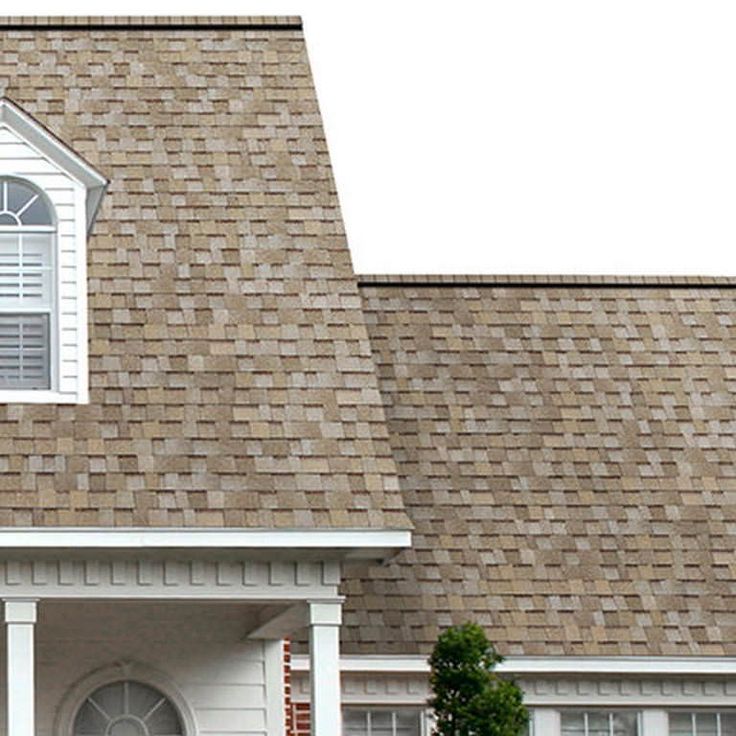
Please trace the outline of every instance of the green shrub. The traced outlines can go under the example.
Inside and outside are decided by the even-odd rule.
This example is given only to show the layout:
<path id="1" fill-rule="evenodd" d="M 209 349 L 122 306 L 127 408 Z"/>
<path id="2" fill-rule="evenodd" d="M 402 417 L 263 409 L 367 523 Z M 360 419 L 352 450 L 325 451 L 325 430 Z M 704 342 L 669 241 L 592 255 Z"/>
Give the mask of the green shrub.
<path id="1" fill-rule="evenodd" d="M 435 714 L 435 736 L 522 736 L 528 721 L 528 712 L 523 703 L 523 693 L 514 681 L 500 676 L 493 670 L 503 659 L 488 640 L 482 628 L 473 622 L 450 628 L 440 635 L 430 658 L 431 671 L 430 680 L 433 696 L 430 702 Z"/>

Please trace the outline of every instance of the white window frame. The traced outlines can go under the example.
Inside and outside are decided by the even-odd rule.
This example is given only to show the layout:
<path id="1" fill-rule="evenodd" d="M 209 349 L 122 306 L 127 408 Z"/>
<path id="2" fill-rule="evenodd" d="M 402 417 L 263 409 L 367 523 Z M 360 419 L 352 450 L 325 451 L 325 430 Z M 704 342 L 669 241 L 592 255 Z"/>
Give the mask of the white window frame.
<path id="1" fill-rule="evenodd" d="M 428 709 L 415 703 L 408 703 L 404 704 L 398 703 L 377 703 L 373 704 L 367 703 L 343 703 L 342 708 L 343 718 L 346 711 L 358 711 L 366 713 L 378 711 L 389 712 L 394 712 L 402 710 L 409 710 L 416 711 L 419 716 L 419 736 L 429 736 L 431 732 L 431 727 Z"/>
<path id="2" fill-rule="evenodd" d="M 133 680 L 152 687 L 161 692 L 175 707 L 180 717 L 185 736 L 196 736 L 199 732 L 193 708 L 188 703 L 170 677 L 164 673 L 139 662 L 122 662 L 92 672 L 75 684 L 67 693 L 58 709 L 52 733 L 62 736 L 74 736 L 74 724 L 78 711 L 89 696 L 101 687 L 122 680 Z"/>
<path id="3" fill-rule="evenodd" d="M 104 177 L 33 118 L 5 97 L 0 99 L 0 129 L 8 130 L 22 144 L 32 151 L 36 161 L 44 162 L 45 173 L 28 166 L 23 157 L 0 157 L 0 176 L 26 181 L 44 194 L 56 217 L 56 237 L 52 257 L 55 264 L 53 290 L 54 307 L 50 327 L 50 389 L 0 389 L 0 404 L 29 403 L 83 404 L 89 402 L 88 317 L 87 296 L 87 239 L 108 184 Z M 61 176 L 67 182 L 62 193 L 59 188 L 47 188 L 46 182 L 51 174 Z M 62 369 L 66 358 L 75 362 L 75 372 L 67 374 Z M 74 275 L 73 279 L 63 272 L 70 260 Z M 61 206 L 66 213 L 63 223 L 59 215 Z M 65 304 L 74 304 L 74 311 L 69 311 Z"/>
<path id="4" fill-rule="evenodd" d="M 716 715 L 716 727 L 717 729 L 716 736 L 722 736 L 722 730 L 721 717 L 726 714 L 731 715 L 736 715 L 736 709 L 722 708 L 679 708 L 677 709 L 670 709 L 667 711 L 668 723 L 668 734 L 672 734 L 669 722 L 670 716 L 676 713 L 690 715 L 691 717 L 692 732 L 693 736 L 698 736 L 696 721 L 698 715 Z"/>
<path id="5" fill-rule="evenodd" d="M 47 226 L 37 225 L 22 225 L 15 227 L 0 226 L 0 233 L 4 234 L 16 232 L 20 235 L 28 234 L 47 233 L 51 235 L 50 251 L 50 269 L 51 273 L 50 286 L 50 302 L 48 307 L 20 306 L 16 308 L 0 309 L 0 315 L 48 314 L 49 318 L 48 328 L 49 334 L 48 359 L 49 389 L 10 388 L 0 389 L 0 402 L 13 402 L 24 401 L 34 403 L 40 399 L 31 398 L 38 395 L 42 397 L 58 394 L 59 362 L 58 358 L 59 344 L 58 324 L 59 320 L 59 299 L 58 238 L 56 211 L 46 192 L 37 184 L 25 177 L 0 174 L 0 186 L 5 181 L 15 181 L 27 185 L 38 192 L 38 195 L 44 199 L 49 212 L 52 224 Z"/>
<path id="6" fill-rule="evenodd" d="M 621 712 L 628 712 L 636 714 L 637 736 L 644 736 L 642 722 L 642 710 L 638 708 L 631 708 L 609 707 L 573 707 L 560 709 L 560 734 L 564 735 L 562 724 L 562 720 L 566 712 L 582 713 L 584 720 L 584 732 L 580 736 L 589 736 L 589 729 L 588 722 L 589 714 L 593 712 L 608 714 L 609 727 L 609 736 L 613 736 L 613 719 L 614 713 Z"/>

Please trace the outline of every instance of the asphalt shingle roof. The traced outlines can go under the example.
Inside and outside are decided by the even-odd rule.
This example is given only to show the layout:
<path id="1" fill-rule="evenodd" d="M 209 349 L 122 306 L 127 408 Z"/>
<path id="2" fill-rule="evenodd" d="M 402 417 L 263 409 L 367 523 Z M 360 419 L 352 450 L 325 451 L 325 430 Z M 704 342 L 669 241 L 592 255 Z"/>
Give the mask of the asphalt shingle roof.
<path id="1" fill-rule="evenodd" d="M 736 655 L 736 284 L 730 281 L 677 280 L 616 284 L 616 280 L 578 284 L 562 280 L 478 278 L 468 287 L 461 278 L 366 279 L 361 291 L 405 503 L 415 525 L 414 546 L 388 565 L 354 573 L 343 587 L 348 596 L 344 630 L 346 651 L 411 653 L 428 652 L 441 627 L 471 619 L 481 622 L 504 654 L 540 655 Z"/>
<path id="2" fill-rule="evenodd" d="M 0 23 L 0 90 L 110 179 L 110 186 L 88 244 L 91 403 L 87 406 L 0 405 L 0 525 L 88 525 L 407 528 L 360 303 L 341 219 L 321 120 L 298 19 L 166 19 L 143 29 L 136 19 L 52 19 L 6 19 Z"/>

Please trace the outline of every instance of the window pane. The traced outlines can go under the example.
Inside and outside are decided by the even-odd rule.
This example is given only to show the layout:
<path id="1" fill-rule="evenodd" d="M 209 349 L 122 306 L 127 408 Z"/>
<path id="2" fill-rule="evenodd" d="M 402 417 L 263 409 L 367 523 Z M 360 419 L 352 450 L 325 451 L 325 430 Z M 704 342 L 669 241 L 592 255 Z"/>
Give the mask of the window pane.
<path id="1" fill-rule="evenodd" d="M 610 718 L 608 712 L 593 711 L 588 713 L 588 736 L 610 736 Z"/>
<path id="2" fill-rule="evenodd" d="M 562 732 L 563 736 L 585 736 L 584 716 L 583 712 L 567 711 L 561 713 L 561 718 Z"/>
<path id="3" fill-rule="evenodd" d="M 637 712 L 625 711 L 620 712 L 614 712 L 612 717 L 613 723 L 613 736 L 637 736 L 638 716 Z"/>
<path id="4" fill-rule="evenodd" d="M 396 736 L 419 736 L 420 732 L 420 713 L 415 710 L 400 710 L 396 712 Z"/>
<path id="5" fill-rule="evenodd" d="M 17 213 L 35 198 L 39 195 L 30 187 L 17 181 L 11 180 L 7 182 L 7 200 L 5 206 L 7 210 L 13 213 Z"/>
<path id="6" fill-rule="evenodd" d="M 19 215 L 23 225 L 38 226 L 49 226 L 53 224 L 49 210 L 43 197 L 39 196 L 28 208 Z"/>
<path id="7" fill-rule="evenodd" d="M 97 734 L 104 733 L 108 723 L 108 719 L 104 716 L 91 703 L 87 702 L 81 708 L 76 718 L 74 730 L 75 736 L 96 736 Z"/>
<path id="8" fill-rule="evenodd" d="M 717 715 L 716 713 L 697 713 L 696 716 L 697 736 L 718 736 Z"/>
<path id="9" fill-rule="evenodd" d="M 359 711 L 352 709 L 344 711 L 343 720 L 344 732 L 346 736 L 368 736 L 367 721 L 367 713 L 364 711 Z"/>
<path id="10" fill-rule="evenodd" d="M 22 268 L 21 297 L 23 306 L 51 306 L 51 258 L 52 236 L 47 233 L 21 235 L 22 253 Z"/>
<path id="11" fill-rule="evenodd" d="M 393 713 L 389 711 L 371 711 L 370 716 L 370 732 L 371 736 L 393 736 Z"/>
<path id="12" fill-rule="evenodd" d="M 17 388 L 48 389 L 50 384 L 49 367 L 49 340 L 48 315 L 42 314 L 0 314 L 0 388 Z"/>
<path id="13" fill-rule="evenodd" d="M 52 283 L 52 272 L 51 253 L 53 238 L 50 233 L 14 234 L 0 232 L 0 308 L 51 307 Z"/>
<path id="14" fill-rule="evenodd" d="M 736 736 L 736 713 L 723 713 L 721 716 L 721 736 Z"/>
<path id="15" fill-rule="evenodd" d="M 387 709 L 377 709 L 365 710 L 353 708 L 346 708 L 343 713 L 343 732 L 345 736 L 420 736 L 421 730 L 421 716 L 422 710 L 417 708 L 403 708 L 395 710 Z"/>
<path id="16" fill-rule="evenodd" d="M 92 696 L 90 696 L 89 701 L 95 703 L 108 717 L 113 718 L 124 713 L 125 711 L 123 700 L 123 691 L 122 682 L 117 682 L 103 687 L 94 692 Z"/>
<path id="17" fill-rule="evenodd" d="M 669 715 L 669 731 L 671 736 L 694 736 L 692 721 L 693 721 L 692 714 L 689 712 L 671 712 Z"/>
<path id="18" fill-rule="evenodd" d="M 44 199 L 37 191 L 30 186 L 14 180 L 3 180 L 4 192 L 4 203 L 3 208 L 20 219 L 22 225 L 37 225 L 48 226 L 52 224 L 51 215 Z"/>
<path id="19" fill-rule="evenodd" d="M 154 688 L 144 684 L 130 681 L 111 683 L 98 689 L 89 697 L 76 716 L 74 728 L 74 736 L 134 736 L 140 733 L 149 736 L 181 736 L 183 731 L 177 711 L 164 695 Z"/>

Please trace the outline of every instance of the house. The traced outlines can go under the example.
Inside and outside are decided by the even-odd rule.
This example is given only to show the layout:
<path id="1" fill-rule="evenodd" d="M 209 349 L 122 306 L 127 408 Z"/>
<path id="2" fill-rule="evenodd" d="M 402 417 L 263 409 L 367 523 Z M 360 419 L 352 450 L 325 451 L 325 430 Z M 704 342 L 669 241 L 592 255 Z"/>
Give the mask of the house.
<path id="1" fill-rule="evenodd" d="M 5 18 L 0 23 L 0 590 L 4 605 L 6 678 L 0 685 L 6 736 L 338 736 L 427 736 L 427 655 L 441 628 L 472 618 L 484 625 L 527 694 L 534 736 L 733 736 L 736 732 L 736 425 L 736 345 L 734 280 L 356 276 L 352 269 L 299 18 Z"/>

